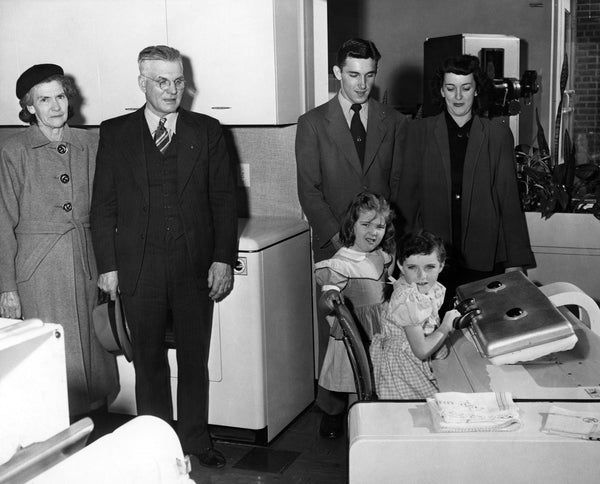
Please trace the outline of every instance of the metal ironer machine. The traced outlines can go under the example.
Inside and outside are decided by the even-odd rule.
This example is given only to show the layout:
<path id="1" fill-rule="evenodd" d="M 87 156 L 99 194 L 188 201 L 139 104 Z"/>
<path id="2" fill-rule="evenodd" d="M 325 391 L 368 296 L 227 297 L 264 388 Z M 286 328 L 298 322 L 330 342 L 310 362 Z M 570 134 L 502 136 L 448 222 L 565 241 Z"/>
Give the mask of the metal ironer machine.
<path id="1" fill-rule="evenodd" d="M 573 285 L 566 283 L 558 283 L 540 288 L 534 285 L 522 272 L 515 271 L 459 286 L 456 291 L 459 301 L 457 308 L 464 314 L 462 325 L 467 328 L 480 354 L 495 365 L 508 364 L 533 360 L 548 354 L 572 349 L 577 342 L 577 337 L 571 324 L 556 307 L 570 304 L 579 306 L 584 308 L 593 327 L 600 324 L 600 310 L 594 301 Z"/>

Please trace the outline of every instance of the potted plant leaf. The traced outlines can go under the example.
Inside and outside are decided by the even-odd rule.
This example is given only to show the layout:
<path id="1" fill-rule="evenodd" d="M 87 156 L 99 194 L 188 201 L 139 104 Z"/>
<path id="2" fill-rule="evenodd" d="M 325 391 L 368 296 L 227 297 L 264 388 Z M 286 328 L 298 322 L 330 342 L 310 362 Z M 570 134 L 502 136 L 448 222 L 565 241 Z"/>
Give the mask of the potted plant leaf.
<path id="1" fill-rule="evenodd" d="M 597 280 L 600 267 L 600 167 L 593 163 L 576 164 L 575 151 L 568 132 L 564 131 L 564 163 L 557 163 L 552 157 L 536 110 L 538 131 L 537 136 L 537 147 L 518 145 L 515 149 L 517 164 L 517 174 L 522 205 L 525 212 L 532 250 L 536 260 L 536 267 L 528 270 L 528 276 L 535 282 L 542 285 L 554 282 L 571 282 L 600 303 L 600 290 Z"/>
<path id="2" fill-rule="evenodd" d="M 600 167 L 594 163 L 576 164 L 575 147 L 572 143 L 567 129 L 564 134 L 564 163 L 557 163 L 553 158 L 548 147 L 543 128 L 536 109 L 537 135 L 537 147 L 521 144 L 515 148 L 517 164 L 517 174 L 522 205 L 525 211 L 533 211 L 541 213 L 542 218 L 548 219 L 555 213 L 590 213 L 600 220 Z"/>

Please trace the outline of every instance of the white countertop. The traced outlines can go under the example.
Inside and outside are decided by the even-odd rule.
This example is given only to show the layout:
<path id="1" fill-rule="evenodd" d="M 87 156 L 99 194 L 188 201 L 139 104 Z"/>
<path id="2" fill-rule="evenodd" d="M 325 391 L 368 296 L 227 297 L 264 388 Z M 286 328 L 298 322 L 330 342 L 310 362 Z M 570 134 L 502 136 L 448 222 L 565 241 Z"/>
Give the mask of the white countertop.
<path id="1" fill-rule="evenodd" d="M 252 252 L 262 250 L 270 246 L 297 235 L 308 231 L 309 227 L 307 222 L 301 219 L 296 218 L 276 217 L 253 217 L 245 219 L 241 218 L 238 222 L 239 252 Z"/>

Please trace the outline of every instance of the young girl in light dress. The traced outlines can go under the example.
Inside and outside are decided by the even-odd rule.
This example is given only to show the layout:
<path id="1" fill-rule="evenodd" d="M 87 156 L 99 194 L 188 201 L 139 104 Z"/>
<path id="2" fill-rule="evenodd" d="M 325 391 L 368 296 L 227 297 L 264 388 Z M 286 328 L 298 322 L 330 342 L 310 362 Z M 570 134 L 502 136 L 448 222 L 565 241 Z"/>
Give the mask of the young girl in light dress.
<path id="1" fill-rule="evenodd" d="M 403 236 L 398 249 L 398 264 L 401 274 L 399 278 L 394 284 L 394 289 L 388 305 L 382 315 L 380 333 L 374 334 L 370 350 L 378 399 L 421 399 L 432 396 L 439 390 L 430 363 L 431 357 L 439 351 L 438 357 L 446 357 L 447 347 L 443 346 L 447 337 L 453 330 L 453 320 L 461 314 L 456 310 L 447 311 L 441 322 L 438 312 L 444 299 L 445 289 L 437 280 L 440 273 L 443 268 L 446 255 L 442 239 L 426 231 L 420 231 Z"/>
<path id="2" fill-rule="evenodd" d="M 340 240 L 343 245 L 332 258 L 320 262 L 315 265 L 315 277 L 323 292 L 319 303 L 331 312 L 334 308 L 334 301 L 343 302 L 347 305 L 365 334 L 366 339 L 370 340 L 374 332 L 378 332 L 384 299 L 384 291 L 393 263 L 395 249 L 394 232 L 392 221 L 393 213 L 388 203 L 384 198 L 368 192 L 362 192 L 353 199 L 343 219 L 340 230 Z M 319 385 L 334 392 L 356 393 L 355 383 L 352 370 L 342 338 L 343 332 L 335 317 L 327 316 L 331 328 L 329 341 L 319 380 Z M 326 414 L 328 409 L 322 408 Z"/>

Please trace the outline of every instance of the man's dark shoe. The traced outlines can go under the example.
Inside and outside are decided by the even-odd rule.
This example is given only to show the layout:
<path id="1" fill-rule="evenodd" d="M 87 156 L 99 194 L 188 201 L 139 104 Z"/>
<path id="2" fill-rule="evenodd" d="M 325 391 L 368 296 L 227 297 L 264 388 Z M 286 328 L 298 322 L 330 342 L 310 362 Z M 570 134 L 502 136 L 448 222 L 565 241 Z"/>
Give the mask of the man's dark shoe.
<path id="1" fill-rule="evenodd" d="M 324 438 L 335 439 L 341 436 L 343 432 L 345 412 L 336 415 L 332 415 L 324 413 L 322 417 L 320 426 L 319 431 L 320 436 Z"/>
<path id="2" fill-rule="evenodd" d="M 223 454 L 219 451 L 212 447 L 209 447 L 202 452 L 197 454 L 195 454 L 200 464 L 205 467 L 219 469 L 224 467 L 226 463 L 226 460 Z"/>

